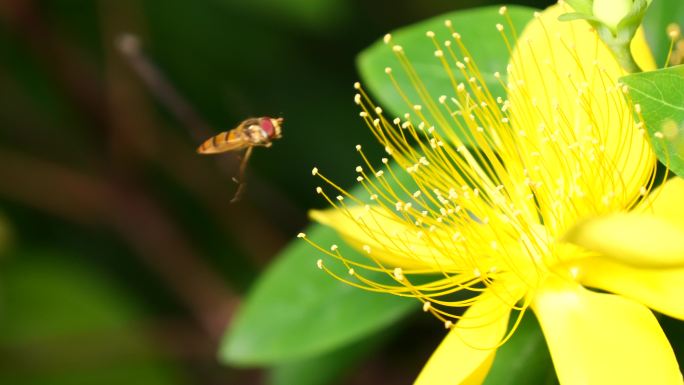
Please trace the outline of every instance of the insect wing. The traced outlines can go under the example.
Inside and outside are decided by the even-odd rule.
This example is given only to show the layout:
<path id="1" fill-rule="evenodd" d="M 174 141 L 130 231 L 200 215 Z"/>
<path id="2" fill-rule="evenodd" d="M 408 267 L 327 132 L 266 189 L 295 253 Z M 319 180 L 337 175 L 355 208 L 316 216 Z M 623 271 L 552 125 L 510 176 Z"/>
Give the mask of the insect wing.
<path id="1" fill-rule="evenodd" d="M 250 142 L 242 130 L 239 127 L 230 131 L 223 132 L 212 137 L 207 140 L 198 147 L 197 152 L 201 154 L 212 154 L 243 149 L 250 146 Z"/>

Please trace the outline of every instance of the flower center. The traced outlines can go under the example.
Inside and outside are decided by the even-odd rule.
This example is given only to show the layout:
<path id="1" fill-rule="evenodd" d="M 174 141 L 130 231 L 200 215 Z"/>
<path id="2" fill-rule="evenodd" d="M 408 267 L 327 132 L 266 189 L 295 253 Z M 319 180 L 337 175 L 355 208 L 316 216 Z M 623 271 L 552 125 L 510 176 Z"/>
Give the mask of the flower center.
<path id="1" fill-rule="evenodd" d="M 575 41 L 575 36 L 549 36 L 542 22 L 535 23 L 537 40 L 517 41 L 516 31 L 497 25 L 512 57 L 505 79 L 499 72 L 492 75 L 507 92 L 507 98 L 493 95 L 482 74 L 450 21 L 444 23 L 452 38 L 441 42 L 432 31 L 426 35 L 435 47 L 435 59 L 440 63 L 453 86 L 453 95 L 432 97 L 401 46 L 392 44 L 391 35 L 385 37 L 419 99 L 411 100 L 389 67 L 385 70 L 411 112 L 391 119 L 372 101 L 357 82 L 355 101 L 361 108 L 361 116 L 393 161 L 383 158 L 381 168 L 375 168 L 358 145 L 357 149 L 364 163 L 356 168 L 357 180 L 366 193 L 352 195 L 316 170 L 312 171 L 337 191 L 330 196 L 322 187 L 316 190 L 337 210 L 332 213 L 313 213 L 314 218 L 339 230 L 350 244 L 363 251 L 366 260 L 347 259 L 336 244 L 329 248 L 313 245 L 342 264 L 348 270 L 346 277 L 319 261 L 317 266 L 349 284 L 370 290 L 420 298 L 425 309 L 449 325 L 459 318 L 463 307 L 470 306 L 481 292 L 503 281 L 496 294 L 507 308 L 526 308 L 518 287 L 533 291 L 558 263 L 584 255 L 578 248 L 555 241 L 573 224 L 584 217 L 631 208 L 653 185 L 655 161 L 616 79 L 613 60 L 595 36 L 591 41 Z M 364 272 L 384 272 L 386 280 L 369 279 Z M 512 28 L 504 7 L 500 13 Z M 586 45 L 582 50 L 576 49 L 576 43 Z"/>

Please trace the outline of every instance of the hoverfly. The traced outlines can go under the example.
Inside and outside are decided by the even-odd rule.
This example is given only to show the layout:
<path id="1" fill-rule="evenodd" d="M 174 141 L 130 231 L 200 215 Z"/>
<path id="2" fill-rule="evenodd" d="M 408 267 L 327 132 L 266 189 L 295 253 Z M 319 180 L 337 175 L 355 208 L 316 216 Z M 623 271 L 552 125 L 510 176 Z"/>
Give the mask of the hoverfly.
<path id="1" fill-rule="evenodd" d="M 239 200 L 245 185 L 243 178 L 249 158 L 250 158 L 253 148 L 258 146 L 269 147 L 272 145 L 272 141 L 281 137 L 281 125 L 284 118 L 259 117 L 257 118 L 250 118 L 243 121 L 236 127 L 229 131 L 220 133 L 208 139 L 197 148 L 198 154 L 215 154 L 224 152 L 245 150 L 240 166 L 237 177 L 232 179 L 238 184 L 238 188 L 234 196 L 231 200 L 231 203 Z"/>

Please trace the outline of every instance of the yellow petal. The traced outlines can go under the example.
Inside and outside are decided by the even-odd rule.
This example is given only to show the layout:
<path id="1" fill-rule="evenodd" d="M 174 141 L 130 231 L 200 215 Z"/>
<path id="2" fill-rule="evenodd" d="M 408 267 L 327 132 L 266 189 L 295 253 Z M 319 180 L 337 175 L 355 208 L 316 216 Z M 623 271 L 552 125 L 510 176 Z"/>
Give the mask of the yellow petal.
<path id="1" fill-rule="evenodd" d="M 643 71 L 651 71 L 657 69 L 657 65 L 647 41 L 643 27 L 639 27 L 631 43 L 631 49 L 636 62 Z"/>
<path id="2" fill-rule="evenodd" d="M 576 280 L 584 285 L 619 294 L 637 301 L 657 311 L 675 318 L 684 319 L 684 269 L 641 269 L 617 263 L 613 261 L 598 257 L 579 260 L 571 267 L 576 275 Z"/>
<path id="3" fill-rule="evenodd" d="M 674 225 L 684 229 L 684 179 L 677 177 L 670 179 L 654 190 L 652 191 L 636 211 L 643 211 L 668 221 Z"/>
<path id="4" fill-rule="evenodd" d="M 541 287 L 532 304 L 543 330 L 561 385 L 639 385 L 648 384 L 671 385 L 682 385 L 682 377 L 672 349 L 654 315 L 644 306 L 619 296 L 588 291 L 575 283 L 563 281 L 557 278 L 552 278 Z"/>
<path id="5" fill-rule="evenodd" d="M 414 385 L 478 385 L 483 382 L 493 362 L 497 346 L 506 334 L 510 310 L 492 290 L 480 295 L 477 302 L 466 311 L 463 317 L 451 330 L 431 357 L 416 380 Z"/>
<path id="6" fill-rule="evenodd" d="M 647 142 L 635 127 L 633 114 L 617 82 L 624 72 L 611 52 L 584 20 L 561 22 L 556 19 L 560 14 L 570 11 L 569 7 L 557 5 L 547 9 L 529 23 L 521 35 L 511 58 L 508 77 L 508 95 L 512 133 L 501 132 L 501 137 L 511 136 L 517 150 L 511 155 L 519 158 L 506 162 L 508 167 L 523 167 L 538 202 L 543 221 L 552 234 L 560 234 L 579 218 L 598 212 L 610 212 L 628 205 L 647 181 L 655 163 L 655 158 Z M 635 44 L 637 59 L 640 63 L 652 63 L 653 59 L 644 47 L 643 37 L 640 33 Z"/>
<path id="7" fill-rule="evenodd" d="M 389 267 L 401 267 L 405 269 L 431 269 L 437 271 L 448 271 L 468 269 L 472 269 L 472 261 L 462 258 L 471 258 L 479 251 L 471 249 L 476 245 L 470 245 L 460 242 L 455 242 L 452 238 L 452 234 L 447 234 L 444 229 L 439 229 L 429 233 L 421 234 L 421 230 L 403 218 L 388 210 L 375 206 L 353 207 L 346 209 L 333 209 L 322 211 L 314 210 L 310 212 L 310 217 L 317 222 L 332 227 L 352 246 L 367 253 Z"/>
<path id="8" fill-rule="evenodd" d="M 645 268 L 665 268 L 684 267 L 684 229 L 674 225 L 668 221 L 652 215 L 635 213 L 618 213 L 581 221 L 563 236 L 563 240 L 570 242 L 592 251 L 599 253 L 605 257 L 627 265 Z"/>

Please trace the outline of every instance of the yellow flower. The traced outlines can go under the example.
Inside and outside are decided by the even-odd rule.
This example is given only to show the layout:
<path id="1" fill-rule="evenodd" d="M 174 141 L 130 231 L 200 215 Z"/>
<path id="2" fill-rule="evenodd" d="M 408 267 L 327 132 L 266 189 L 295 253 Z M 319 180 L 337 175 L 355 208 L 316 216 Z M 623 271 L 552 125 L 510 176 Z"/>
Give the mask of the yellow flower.
<path id="1" fill-rule="evenodd" d="M 336 229 L 350 245 L 364 251 L 367 262 L 347 260 L 336 245 L 329 249 L 314 245 L 346 266 L 350 276 L 339 276 L 320 259 L 318 265 L 341 280 L 366 289 L 416 298 L 451 330 L 416 380 L 416 384 L 479 384 L 485 378 L 497 349 L 515 329 L 508 330 L 510 314 L 518 323 L 524 311 L 531 308 L 541 324 L 561 384 L 682 384 L 682 377 L 672 350 L 651 309 L 683 320 L 684 316 L 684 179 L 673 178 L 656 188 L 656 159 L 617 79 L 624 74 L 613 56 L 584 21 L 558 22 L 564 6 L 556 5 L 535 16 L 519 37 L 509 27 L 497 26 L 506 42 L 515 40 L 506 76 L 495 74 L 507 91 L 507 99 L 491 97 L 481 74 L 449 22 L 452 39 L 444 44 L 428 31 L 436 47 L 435 55 L 453 82 L 454 94 L 434 99 L 428 94 L 400 45 L 393 48 L 421 100 L 411 100 L 399 89 L 413 111 L 402 119 L 389 119 L 373 105 L 360 87 L 356 99 L 372 132 L 399 166 L 409 173 L 411 188 L 385 158 L 383 169 L 374 169 L 359 148 L 366 165 L 357 167 L 358 181 L 367 189 L 372 205 L 344 191 L 313 169 L 342 195 L 332 200 L 322 188 L 317 189 L 335 208 L 311 213 L 314 220 Z M 640 32 L 631 46 L 642 69 L 655 66 Z M 389 283 L 366 279 L 365 271 L 387 272 Z M 465 143 L 456 136 L 455 130 L 470 133 Z"/>

